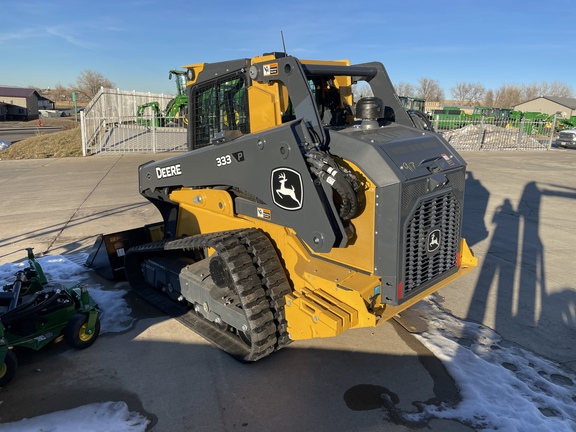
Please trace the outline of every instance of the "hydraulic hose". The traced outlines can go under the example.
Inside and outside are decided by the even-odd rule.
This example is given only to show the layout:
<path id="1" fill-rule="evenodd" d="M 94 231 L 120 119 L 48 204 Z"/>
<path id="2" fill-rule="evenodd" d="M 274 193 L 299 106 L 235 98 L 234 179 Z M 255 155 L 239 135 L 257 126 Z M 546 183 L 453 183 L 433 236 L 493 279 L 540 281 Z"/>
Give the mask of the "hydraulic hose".
<path id="1" fill-rule="evenodd" d="M 412 110 L 409 112 L 410 116 L 414 115 L 419 118 L 424 124 L 424 129 L 427 130 L 433 131 L 433 127 L 432 124 L 426 115 L 422 112 L 418 110 Z M 416 128 L 418 126 L 414 120 L 412 119 L 415 124 Z"/>
<path id="2" fill-rule="evenodd" d="M 343 220 L 350 220 L 357 214 L 359 206 L 356 191 L 357 187 L 352 186 L 352 179 L 341 170 L 334 160 L 324 153 L 316 150 L 308 152 L 308 160 L 312 171 L 322 180 L 332 187 L 339 196 L 341 200 L 339 215 Z"/>
<path id="3" fill-rule="evenodd" d="M 37 292 L 31 295 L 30 298 L 16 308 L 6 313 L 2 316 L 2 322 L 5 326 L 24 317 L 29 316 L 41 310 L 46 308 L 56 301 L 60 297 L 60 292 L 56 291 L 44 292 Z M 41 295 L 47 295 L 50 297 L 35 304 Z"/>
<path id="4" fill-rule="evenodd" d="M 21 290 L 23 282 L 25 282 L 26 278 L 23 271 L 18 271 L 15 276 L 15 280 L 13 284 L 13 291 L 12 289 L 13 297 L 8 308 L 8 312 L 16 308 L 18 304 Z"/>

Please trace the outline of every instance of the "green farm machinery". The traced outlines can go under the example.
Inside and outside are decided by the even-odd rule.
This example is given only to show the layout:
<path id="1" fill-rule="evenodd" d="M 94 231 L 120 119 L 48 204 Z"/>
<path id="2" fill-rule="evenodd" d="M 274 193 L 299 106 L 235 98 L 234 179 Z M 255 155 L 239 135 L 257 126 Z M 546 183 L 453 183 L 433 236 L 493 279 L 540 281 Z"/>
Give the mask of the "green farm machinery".
<path id="1" fill-rule="evenodd" d="M 539 112 L 525 112 L 504 108 L 495 108 L 484 106 L 476 106 L 472 113 L 468 114 L 458 106 L 445 106 L 441 109 L 432 111 L 432 124 L 439 130 L 459 129 L 469 125 L 493 125 L 505 128 L 521 128 L 526 133 L 530 135 L 536 135 L 549 134 L 552 127 L 555 127 L 556 131 L 576 126 L 576 116 L 569 119 L 557 118 L 554 124 L 554 116 Z"/>
<path id="2" fill-rule="evenodd" d="M 14 377 L 18 364 L 14 348 L 19 349 L 20 347 L 39 350 L 61 336 L 70 346 L 80 349 L 88 348 L 94 343 L 100 333 L 100 311 L 96 303 L 89 294 L 86 285 L 78 283 L 68 287 L 60 283 L 48 282 L 40 264 L 35 258 L 32 248 L 27 248 L 28 267 L 15 273 L 13 283 L 3 286 L 0 292 L 0 387 L 4 386 Z"/>
<path id="3" fill-rule="evenodd" d="M 426 99 L 421 98 L 406 96 L 399 96 L 399 99 L 402 105 L 406 110 L 408 114 L 412 119 L 416 126 L 422 129 L 429 130 L 434 130 L 430 121 L 430 116 L 426 114 L 425 107 Z"/>
<path id="4" fill-rule="evenodd" d="M 463 110 L 459 107 L 455 106 L 445 106 L 441 109 L 435 110 L 432 111 L 432 122 L 437 130 L 443 130 L 456 129 L 462 127 L 462 123 L 464 120 L 465 115 Z"/>
<path id="5" fill-rule="evenodd" d="M 170 70 L 169 75 L 169 79 L 175 77 L 177 92 L 176 96 L 168 102 L 166 108 L 162 110 L 159 102 L 155 101 L 149 102 L 138 106 L 137 111 L 137 123 L 141 125 L 161 127 L 172 125 L 183 127 L 187 127 L 187 114 L 188 98 L 185 91 L 185 78 L 186 72 L 181 70 Z"/>

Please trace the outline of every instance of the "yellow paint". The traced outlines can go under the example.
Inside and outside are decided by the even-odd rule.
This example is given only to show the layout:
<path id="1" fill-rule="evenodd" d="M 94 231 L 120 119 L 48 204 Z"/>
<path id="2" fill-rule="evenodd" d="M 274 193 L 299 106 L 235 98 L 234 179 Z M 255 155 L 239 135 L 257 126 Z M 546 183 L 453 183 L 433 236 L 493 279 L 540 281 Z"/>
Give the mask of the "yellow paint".
<path id="1" fill-rule="evenodd" d="M 264 85 L 254 81 L 252 86 L 248 88 L 249 112 L 250 129 L 252 133 L 268 129 L 281 123 L 281 109 L 278 90 L 279 84 L 268 85 Z"/>
<path id="2" fill-rule="evenodd" d="M 376 226 L 375 228 L 376 200 L 375 194 L 376 188 L 368 179 L 363 177 L 359 168 L 354 165 L 340 160 L 336 160 L 342 165 L 352 170 L 352 172 L 358 176 L 364 196 L 360 214 L 350 221 L 356 233 L 356 234 L 345 248 L 334 248 L 328 253 L 319 255 L 343 264 L 349 266 L 371 273 L 374 268 L 374 247 Z"/>
<path id="3" fill-rule="evenodd" d="M 178 213 L 177 236 L 190 235 L 223 231 L 238 228 L 238 224 L 235 220 L 232 200 L 229 193 L 225 191 L 212 189 L 193 189 L 183 188 L 183 189 L 171 192 L 170 198 L 174 201 L 180 203 L 180 210 Z"/>
<path id="4" fill-rule="evenodd" d="M 352 272 L 350 278 L 358 280 L 330 281 L 326 276 L 326 263 L 317 267 L 321 270 L 304 275 L 310 279 L 308 285 L 312 286 L 312 296 L 307 288 L 295 292 L 287 297 L 286 315 L 288 324 L 288 332 L 293 340 L 307 339 L 315 337 L 333 337 L 350 328 L 373 327 L 383 323 L 412 306 L 419 301 L 469 272 L 477 265 L 477 260 L 467 246 L 466 241 L 461 239 L 461 266 L 456 273 L 427 289 L 410 298 L 397 307 L 381 303 L 378 297 L 371 313 L 368 309 L 369 302 L 366 296 L 373 291 L 373 288 L 379 279 L 374 276 L 368 276 L 360 273 Z M 341 308 L 342 303 L 357 312 L 357 322 L 348 312 L 349 308 Z M 322 264 L 313 258 L 307 265 Z M 324 301 L 317 301 L 320 297 Z M 328 300 L 333 298 L 339 301 Z"/>
<path id="5" fill-rule="evenodd" d="M 200 73 L 203 71 L 205 63 L 196 63 L 198 64 L 193 64 L 185 66 L 183 66 L 183 68 L 188 69 L 193 69 L 194 71 L 193 79 L 187 81 L 187 86 L 193 85 L 197 80 Z"/>
<path id="6" fill-rule="evenodd" d="M 374 222 L 366 222 L 366 232 L 359 231 L 359 240 L 355 245 L 341 250 L 335 249 L 327 254 L 313 255 L 291 229 L 264 220 L 234 214 L 232 199 L 226 191 L 211 189 L 184 189 L 172 192 L 170 199 L 179 203 L 178 235 L 190 235 L 242 228 L 259 228 L 266 232 L 276 247 L 294 291 L 287 297 L 286 314 L 290 336 L 294 340 L 318 337 L 333 337 L 350 328 L 373 327 L 382 323 L 470 271 L 477 265 L 477 260 L 468 247 L 465 240 L 461 240 L 460 267 L 458 272 L 420 293 L 410 298 L 397 307 L 381 303 L 380 295 L 374 297 L 375 289 L 381 285 L 380 278 L 368 272 L 355 271 L 351 266 L 344 266 L 339 262 L 367 265 L 372 259 L 373 252 L 363 253 L 358 252 L 373 246 L 373 235 L 369 234 Z M 375 210 L 366 208 L 365 213 L 372 216 Z"/>

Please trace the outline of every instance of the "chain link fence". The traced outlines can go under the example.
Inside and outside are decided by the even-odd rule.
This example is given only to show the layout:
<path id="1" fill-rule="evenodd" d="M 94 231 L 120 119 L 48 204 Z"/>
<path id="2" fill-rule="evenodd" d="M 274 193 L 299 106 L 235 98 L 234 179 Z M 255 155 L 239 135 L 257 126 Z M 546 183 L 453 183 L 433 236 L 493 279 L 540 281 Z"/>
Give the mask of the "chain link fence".
<path id="1" fill-rule="evenodd" d="M 432 121 L 435 131 L 439 133 L 457 150 L 549 150 L 552 146 L 554 138 L 556 121 L 529 120 L 527 119 L 517 120 L 487 121 L 480 120 L 473 122 L 463 123 L 461 119 L 443 119 L 438 117 Z"/>
<path id="2" fill-rule="evenodd" d="M 87 155 L 107 153 L 149 153 L 186 151 L 186 120 L 180 117 L 167 118 L 162 114 L 174 97 L 173 95 L 158 94 L 102 88 L 80 114 L 83 155 Z"/>
<path id="3" fill-rule="evenodd" d="M 183 117 L 166 117 L 164 112 L 173 99 L 173 95 L 157 94 L 101 88 L 97 95 L 81 113 L 82 146 L 84 155 L 107 153 L 131 153 L 183 152 L 187 150 L 186 139 L 187 118 Z M 442 135 L 456 150 L 547 150 L 552 147 L 556 122 L 537 120 L 486 120 L 482 119 L 463 122 L 462 118 L 448 118 L 437 116 L 431 120 L 435 131 Z"/>

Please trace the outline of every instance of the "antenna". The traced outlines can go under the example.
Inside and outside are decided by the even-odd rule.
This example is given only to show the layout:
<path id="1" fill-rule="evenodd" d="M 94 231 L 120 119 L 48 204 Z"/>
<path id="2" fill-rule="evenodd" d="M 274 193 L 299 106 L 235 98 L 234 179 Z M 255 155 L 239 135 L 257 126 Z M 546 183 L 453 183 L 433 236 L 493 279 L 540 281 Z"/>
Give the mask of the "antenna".
<path id="1" fill-rule="evenodd" d="M 282 45 L 283 43 L 284 54 L 287 55 L 285 43 L 283 33 L 283 31 L 281 31 Z"/>

